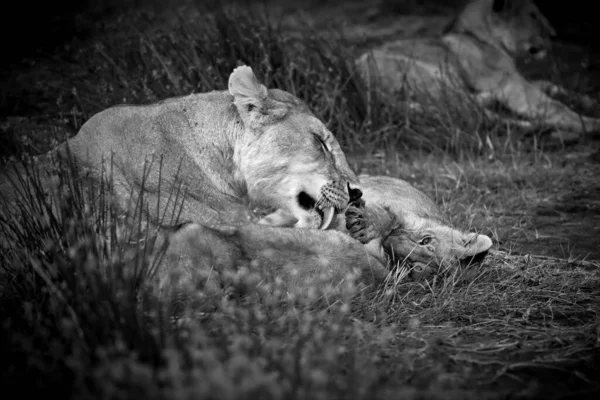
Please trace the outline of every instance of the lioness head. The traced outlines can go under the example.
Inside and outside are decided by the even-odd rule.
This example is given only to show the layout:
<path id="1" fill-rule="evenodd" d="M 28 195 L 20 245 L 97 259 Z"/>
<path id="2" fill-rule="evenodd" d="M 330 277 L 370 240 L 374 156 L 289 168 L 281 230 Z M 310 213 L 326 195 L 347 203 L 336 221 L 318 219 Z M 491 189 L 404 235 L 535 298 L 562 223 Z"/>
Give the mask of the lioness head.
<path id="1" fill-rule="evenodd" d="M 386 254 L 395 261 L 405 262 L 411 267 L 413 276 L 427 276 L 436 272 L 441 268 L 453 267 L 458 265 L 465 266 L 479 263 L 484 259 L 493 242 L 488 236 L 474 233 L 465 233 L 450 226 L 444 219 L 435 203 L 426 195 L 405 181 L 390 177 L 361 175 L 363 198 L 369 211 L 369 216 L 382 232 L 383 237 L 381 243 Z"/>
<path id="2" fill-rule="evenodd" d="M 261 203 L 283 210 L 295 220 L 294 226 L 327 229 L 336 214 L 344 210 L 350 199 L 350 185 L 358 185 L 358 179 L 349 166 L 337 140 L 319 119 L 315 117 L 304 103 L 292 94 L 276 89 L 268 89 L 258 81 L 249 66 L 235 68 L 229 79 L 229 92 L 240 117 L 239 144 L 234 155 L 246 183 L 250 197 Z M 274 220 L 272 225 L 283 225 Z"/>
<path id="3" fill-rule="evenodd" d="M 555 31 L 545 17 L 531 0 L 472 0 L 467 3 L 462 12 L 450 23 L 445 32 L 466 33 L 474 35 L 485 42 L 501 48 L 514 57 L 526 57 L 543 58 L 550 45 L 549 36 L 555 36 Z"/>

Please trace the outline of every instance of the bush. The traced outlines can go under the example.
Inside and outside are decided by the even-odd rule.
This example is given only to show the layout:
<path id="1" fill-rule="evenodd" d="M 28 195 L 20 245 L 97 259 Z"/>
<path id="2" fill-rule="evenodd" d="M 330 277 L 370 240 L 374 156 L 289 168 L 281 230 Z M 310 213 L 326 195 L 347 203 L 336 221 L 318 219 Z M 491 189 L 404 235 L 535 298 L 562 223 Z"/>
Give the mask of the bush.
<path id="1" fill-rule="evenodd" d="M 123 210 L 114 205 L 110 193 L 111 181 L 108 172 L 99 186 L 84 185 L 81 173 L 70 163 L 59 162 L 54 168 L 63 184 L 51 189 L 43 183 L 39 169 L 27 163 L 21 181 L 14 181 L 15 189 L 23 194 L 15 204 L 5 202 L 1 221 L 5 249 L 0 260 L 3 287 L 1 295 L 3 374 L 6 384 L 28 394 L 52 393 L 63 396 L 121 398 L 137 397 L 264 398 L 329 398 L 330 394 L 346 393 L 345 376 L 370 366 L 372 360 L 353 344 L 360 329 L 350 318 L 350 299 L 356 294 L 352 279 L 343 284 L 341 300 L 315 307 L 329 296 L 330 282 L 317 283 L 309 293 L 291 290 L 277 277 L 255 270 L 226 270 L 213 265 L 197 266 L 198 270 L 212 270 L 219 285 L 208 287 L 201 275 L 174 290 L 161 288 L 157 272 L 159 268 L 176 271 L 176 266 L 163 263 L 164 248 L 162 236 L 154 227 L 143 224 L 143 197 L 133 194 L 129 209 Z M 24 379 L 32 383 L 21 388 Z"/>

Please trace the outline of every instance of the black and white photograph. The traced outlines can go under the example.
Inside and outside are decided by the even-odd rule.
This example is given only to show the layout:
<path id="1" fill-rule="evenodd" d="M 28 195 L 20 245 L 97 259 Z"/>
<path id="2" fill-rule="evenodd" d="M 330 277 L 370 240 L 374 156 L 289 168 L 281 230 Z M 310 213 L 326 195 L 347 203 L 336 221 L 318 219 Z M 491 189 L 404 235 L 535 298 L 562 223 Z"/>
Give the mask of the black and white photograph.
<path id="1" fill-rule="evenodd" d="M 32 0 L 2 4 L 0 75 L 0 384 L 8 397 L 123 400 L 318 400 L 481 400 L 568 400 L 600 398 L 600 18 L 593 1 L 496 0 Z"/>

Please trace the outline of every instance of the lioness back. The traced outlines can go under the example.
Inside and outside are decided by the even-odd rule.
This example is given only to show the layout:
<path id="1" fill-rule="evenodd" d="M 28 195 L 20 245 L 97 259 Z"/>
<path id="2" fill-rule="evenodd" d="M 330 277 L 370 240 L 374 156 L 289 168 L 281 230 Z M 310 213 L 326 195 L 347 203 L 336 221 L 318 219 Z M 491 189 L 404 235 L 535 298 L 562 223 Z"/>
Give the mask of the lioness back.
<path id="1" fill-rule="evenodd" d="M 188 265 L 191 269 L 204 267 L 208 274 L 214 268 L 227 268 L 234 271 L 242 267 L 268 274 L 282 281 L 289 290 L 301 288 L 308 290 L 318 282 L 329 282 L 334 286 L 340 285 L 350 274 L 359 277 L 363 283 L 375 285 L 383 281 L 387 273 L 385 266 L 367 252 L 362 244 L 342 232 L 331 230 L 316 230 L 294 229 L 251 224 L 240 227 L 229 227 L 223 226 L 209 227 L 198 224 L 189 224 L 176 232 L 173 242 L 166 255 L 181 269 Z M 164 279 L 168 280 L 169 271 L 163 271 Z"/>

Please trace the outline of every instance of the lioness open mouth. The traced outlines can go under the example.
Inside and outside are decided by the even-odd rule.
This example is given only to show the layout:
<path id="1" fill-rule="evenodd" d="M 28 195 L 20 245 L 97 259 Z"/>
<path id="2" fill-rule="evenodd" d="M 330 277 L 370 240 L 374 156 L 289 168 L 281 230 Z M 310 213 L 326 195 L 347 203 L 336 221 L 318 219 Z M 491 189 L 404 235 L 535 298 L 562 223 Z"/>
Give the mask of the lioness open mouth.
<path id="1" fill-rule="evenodd" d="M 307 210 L 314 210 L 320 215 L 321 219 L 321 223 L 318 229 L 325 230 L 329 228 L 332 223 L 334 219 L 336 214 L 336 210 L 333 205 L 325 206 L 321 205 L 317 205 L 317 201 L 311 196 L 307 192 L 301 191 L 298 195 L 298 202 L 301 207 Z"/>

